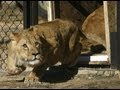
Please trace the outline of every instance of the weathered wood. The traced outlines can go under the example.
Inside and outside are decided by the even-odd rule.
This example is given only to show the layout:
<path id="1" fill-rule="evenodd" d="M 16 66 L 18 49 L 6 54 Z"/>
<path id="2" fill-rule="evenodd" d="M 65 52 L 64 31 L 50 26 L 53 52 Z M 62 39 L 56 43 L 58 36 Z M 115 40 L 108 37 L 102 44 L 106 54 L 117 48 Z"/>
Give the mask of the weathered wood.
<path id="1" fill-rule="evenodd" d="M 106 35 L 106 47 L 107 47 L 107 54 L 108 54 L 109 58 L 110 59 L 110 37 L 109 37 L 110 32 L 109 32 L 109 21 L 108 21 L 108 5 L 107 5 L 107 1 L 102 2 L 104 3 L 104 21 L 105 21 L 105 32 L 106 34 L 105 34 Z M 109 60 L 109 61 L 111 61 Z"/>
<path id="2" fill-rule="evenodd" d="M 104 1 L 104 12 L 105 18 L 104 16 L 105 20 L 105 24 L 106 38 L 107 50 L 109 57 L 109 61 L 111 64 L 112 68 L 118 68 L 119 65 L 118 54 L 117 50 L 118 52 L 118 40 L 117 36 L 120 36 L 116 34 L 118 33 L 117 30 L 117 20 L 119 19 L 116 17 L 120 15 L 117 15 L 117 8 L 118 10 L 117 5 L 117 1 Z"/>
<path id="3" fill-rule="evenodd" d="M 116 45 L 114 44 L 118 44 L 114 41 L 116 39 L 114 34 L 114 37 L 110 35 L 113 35 L 110 33 L 116 32 L 117 31 L 117 27 L 116 29 L 117 25 L 116 22 L 117 24 L 116 11 L 116 1 L 104 1 L 104 15 L 105 25 L 106 39 L 107 53 L 109 57 L 109 62 L 113 65 L 117 65 L 114 63 L 118 61 L 112 61 L 114 57 L 114 60 L 118 60 L 116 59 L 115 58 L 116 55 L 114 55 L 118 53 L 113 49 L 116 49 Z"/>
<path id="4" fill-rule="evenodd" d="M 54 1 L 48 1 L 48 8 L 47 6 L 48 14 L 48 21 L 51 21 L 55 19 L 55 10 L 54 5 Z"/>
<path id="5" fill-rule="evenodd" d="M 99 64 L 109 65 L 108 59 L 108 55 L 104 54 L 95 54 L 97 55 L 86 56 L 88 55 L 84 56 L 86 55 L 82 56 L 82 54 L 78 59 L 78 63 L 76 64 L 80 65 L 84 64 L 82 65 L 88 65 L 86 64 L 93 65 L 91 64 L 96 65 L 101 65 Z"/>

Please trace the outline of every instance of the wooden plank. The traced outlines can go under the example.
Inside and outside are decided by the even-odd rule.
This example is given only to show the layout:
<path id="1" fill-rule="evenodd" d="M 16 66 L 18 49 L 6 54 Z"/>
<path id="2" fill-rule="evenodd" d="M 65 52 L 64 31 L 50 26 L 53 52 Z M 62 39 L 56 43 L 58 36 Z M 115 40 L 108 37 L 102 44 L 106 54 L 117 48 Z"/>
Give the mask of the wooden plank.
<path id="1" fill-rule="evenodd" d="M 82 56 L 82 54 L 78 59 L 78 64 L 107 64 L 105 65 L 109 64 L 108 59 L 108 55 L 104 54 L 95 54 L 97 55 L 86 56 L 88 55 L 84 56 L 86 55 Z"/>
<path id="2" fill-rule="evenodd" d="M 117 32 L 117 2 L 115 1 L 107 1 L 108 3 L 108 16 L 109 20 L 108 18 L 109 22 L 109 25 L 110 29 L 109 27 L 110 32 Z"/>
<path id="3" fill-rule="evenodd" d="M 117 8 L 118 10 L 117 6 L 117 2 L 115 1 L 104 1 L 104 12 L 105 24 L 106 38 L 107 53 L 109 56 L 109 62 L 110 62 L 112 67 L 115 68 L 117 68 L 119 65 L 118 66 L 119 62 L 118 64 L 119 59 L 118 61 L 118 55 L 117 57 L 118 53 L 117 50 L 118 52 L 117 42 L 118 44 L 117 35 L 117 19 L 118 21 L 117 16 L 118 16 L 117 13 Z"/>
<path id="4" fill-rule="evenodd" d="M 110 37 L 110 56 L 111 62 L 110 60 L 111 64 L 111 68 L 116 68 L 120 65 L 118 65 L 118 61 L 117 56 L 118 58 L 117 53 L 118 55 L 117 48 L 118 50 L 117 45 L 117 31 L 116 33 L 117 29 L 117 5 L 116 1 L 107 1 L 108 7 L 108 16 L 109 20 L 108 18 L 109 23 L 109 27 Z"/>
<path id="5" fill-rule="evenodd" d="M 47 1 L 48 3 L 47 12 L 48 10 L 48 21 L 51 21 L 55 19 L 55 12 L 54 1 Z"/>
<path id="6" fill-rule="evenodd" d="M 116 43 L 117 45 L 116 37 L 116 33 L 113 33 L 117 31 L 117 16 L 116 18 L 117 14 L 116 16 L 117 12 L 117 5 L 116 1 L 103 1 L 104 5 L 104 15 L 105 25 L 106 39 L 107 53 L 109 57 L 109 61 L 111 64 L 112 65 L 116 67 L 117 67 L 117 62 L 116 64 L 117 60 L 116 58 L 117 51 L 117 47 Z"/>
<path id="7" fill-rule="evenodd" d="M 110 33 L 109 26 L 109 22 L 108 18 L 109 20 L 108 15 L 108 2 L 107 1 L 103 1 L 104 9 L 104 15 L 105 27 L 105 31 L 106 35 L 105 33 L 106 37 L 106 44 L 107 50 L 106 48 L 109 59 L 109 63 L 111 60 L 110 56 L 111 57 L 110 53 L 111 55 L 110 48 Z"/>

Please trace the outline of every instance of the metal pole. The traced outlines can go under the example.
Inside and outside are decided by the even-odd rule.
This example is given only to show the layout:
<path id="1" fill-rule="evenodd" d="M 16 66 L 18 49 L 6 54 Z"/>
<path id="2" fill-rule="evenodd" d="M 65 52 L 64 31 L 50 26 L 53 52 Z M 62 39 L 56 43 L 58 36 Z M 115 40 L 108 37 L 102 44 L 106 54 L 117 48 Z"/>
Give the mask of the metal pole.
<path id="1" fill-rule="evenodd" d="M 24 1 L 23 4 L 23 19 L 24 29 L 31 27 L 30 26 L 30 1 Z"/>
<path id="2" fill-rule="evenodd" d="M 118 51 L 117 55 L 117 59 L 118 63 L 117 62 L 118 66 L 118 69 L 120 69 L 120 1 L 117 1 L 117 51 Z"/>
<path id="3" fill-rule="evenodd" d="M 54 5 L 55 9 L 54 7 L 55 11 L 55 18 L 60 18 L 60 1 L 54 1 Z"/>
<path id="4" fill-rule="evenodd" d="M 30 10 L 31 23 L 31 25 L 35 25 L 38 24 L 38 1 L 31 1 L 30 4 L 31 5 Z"/>

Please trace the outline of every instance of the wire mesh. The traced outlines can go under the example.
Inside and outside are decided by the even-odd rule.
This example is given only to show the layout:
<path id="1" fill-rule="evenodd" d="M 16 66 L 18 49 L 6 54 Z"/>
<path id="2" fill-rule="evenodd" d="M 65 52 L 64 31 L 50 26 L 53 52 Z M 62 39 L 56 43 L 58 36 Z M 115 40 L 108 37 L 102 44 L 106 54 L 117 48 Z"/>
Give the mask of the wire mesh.
<path id="1" fill-rule="evenodd" d="M 0 8 L 0 69 L 5 70 L 6 70 L 7 53 L 7 40 L 9 40 L 9 34 L 12 32 L 20 32 L 18 31 L 23 30 L 23 13 L 18 6 L 17 7 L 16 1 L 1 1 Z"/>

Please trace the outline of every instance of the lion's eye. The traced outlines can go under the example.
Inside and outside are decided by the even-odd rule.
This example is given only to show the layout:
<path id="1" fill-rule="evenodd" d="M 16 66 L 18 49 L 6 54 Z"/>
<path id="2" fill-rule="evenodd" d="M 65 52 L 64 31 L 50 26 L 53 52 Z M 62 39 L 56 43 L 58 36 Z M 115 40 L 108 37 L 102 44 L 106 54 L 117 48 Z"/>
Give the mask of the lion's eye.
<path id="1" fill-rule="evenodd" d="M 38 47 L 39 47 L 39 42 L 35 42 L 35 46 Z"/>
<path id="2" fill-rule="evenodd" d="M 25 44 L 22 45 L 24 46 L 22 47 L 27 48 L 27 45 Z"/>

